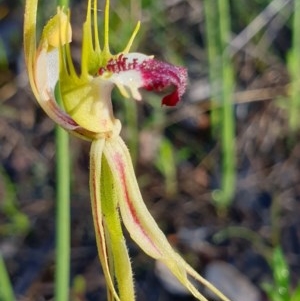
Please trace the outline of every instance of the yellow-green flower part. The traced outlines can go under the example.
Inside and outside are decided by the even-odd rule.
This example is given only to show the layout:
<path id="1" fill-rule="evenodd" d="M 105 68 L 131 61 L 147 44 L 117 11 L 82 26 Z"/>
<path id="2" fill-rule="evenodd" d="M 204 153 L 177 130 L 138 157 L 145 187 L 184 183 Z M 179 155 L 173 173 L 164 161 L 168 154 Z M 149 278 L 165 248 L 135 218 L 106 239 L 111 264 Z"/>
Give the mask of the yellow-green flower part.
<path id="1" fill-rule="evenodd" d="M 187 79 L 187 69 L 155 60 L 153 57 L 140 53 L 129 53 L 131 45 L 138 31 L 140 24 L 138 23 L 127 45 L 120 53 L 113 55 L 109 49 L 109 0 L 107 0 L 104 13 L 104 40 L 102 49 L 99 41 L 97 25 L 97 0 L 88 0 L 86 19 L 83 28 L 81 67 L 79 73 L 75 70 L 71 55 L 70 47 L 72 36 L 69 12 L 59 7 L 55 16 L 48 21 L 42 33 L 40 41 L 36 47 L 36 19 L 38 0 L 26 0 L 24 27 L 24 43 L 25 57 L 30 84 L 38 102 L 48 116 L 56 123 L 71 133 L 92 141 L 90 155 L 90 188 L 92 211 L 99 257 L 107 285 L 107 297 L 109 301 L 135 301 L 133 274 L 124 236 L 122 230 L 122 222 L 135 242 L 151 257 L 165 264 L 178 279 L 198 300 L 208 301 L 198 290 L 197 285 L 190 278 L 206 286 L 224 301 L 230 301 L 201 276 L 177 253 L 173 249 L 144 204 L 136 179 L 129 152 L 120 136 L 121 125 L 119 120 L 115 119 L 112 106 L 111 91 L 116 85 L 123 96 L 141 100 L 140 88 L 152 91 L 162 91 L 167 87 L 173 87 L 172 91 L 162 98 L 162 105 L 175 106 L 185 91 Z"/>

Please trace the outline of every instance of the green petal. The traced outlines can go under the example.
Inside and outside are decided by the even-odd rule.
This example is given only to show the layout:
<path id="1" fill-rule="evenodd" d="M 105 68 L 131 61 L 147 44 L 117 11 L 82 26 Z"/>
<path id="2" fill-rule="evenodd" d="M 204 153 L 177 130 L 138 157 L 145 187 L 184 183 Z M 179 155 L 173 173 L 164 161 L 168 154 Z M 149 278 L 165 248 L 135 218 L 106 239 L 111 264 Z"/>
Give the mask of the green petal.
<path id="1" fill-rule="evenodd" d="M 107 284 L 109 293 L 108 294 L 110 300 L 115 300 L 120 301 L 119 297 L 114 286 L 113 275 L 111 274 L 112 262 L 112 258 L 109 258 L 110 252 L 108 252 L 107 238 L 107 234 L 103 225 L 103 215 L 101 203 L 101 193 L 100 189 L 101 177 L 101 169 L 102 157 L 105 140 L 101 139 L 102 140 L 96 140 L 92 142 L 90 153 L 90 189 L 93 218 L 94 223 L 96 240 L 98 249 L 98 253 L 99 257 Z"/>
<path id="2" fill-rule="evenodd" d="M 88 1 L 86 20 L 83 26 L 82 48 L 81 61 L 81 73 L 83 77 L 88 77 L 86 76 L 96 74 L 102 60 L 99 40 L 98 27 L 97 17 L 98 11 L 97 4 L 97 0 L 94 0 L 93 7 L 92 6 L 91 0 Z M 92 24 L 92 14 L 93 12 L 93 17 L 94 27 Z"/>
<path id="3" fill-rule="evenodd" d="M 115 189 L 114 179 L 104 156 L 102 159 L 102 175 L 106 175 L 101 178 L 101 204 L 102 204 L 104 227 L 107 234 L 107 244 L 109 256 L 112 260 L 111 267 L 111 275 L 116 278 L 119 296 L 121 300 L 131 301 L 135 300 L 134 293 L 133 276 L 128 252 L 122 230 L 118 209 L 118 201 Z"/>

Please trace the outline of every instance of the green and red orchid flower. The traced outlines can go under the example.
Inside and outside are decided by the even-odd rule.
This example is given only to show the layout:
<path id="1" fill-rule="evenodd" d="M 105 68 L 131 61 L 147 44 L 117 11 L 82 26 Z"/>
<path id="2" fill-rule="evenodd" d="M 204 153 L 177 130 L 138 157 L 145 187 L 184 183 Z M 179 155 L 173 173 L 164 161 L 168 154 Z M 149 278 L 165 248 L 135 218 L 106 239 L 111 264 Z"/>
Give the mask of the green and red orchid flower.
<path id="1" fill-rule="evenodd" d="M 129 256 L 122 230 L 121 220 L 125 226 L 133 240 L 151 257 L 164 263 L 185 287 L 199 300 L 207 300 L 197 289 L 195 281 L 203 284 L 224 300 L 229 301 L 226 297 L 202 277 L 175 252 L 147 209 L 144 203 L 139 189 L 128 149 L 120 137 L 121 123 L 114 116 L 112 107 L 111 94 L 113 87 L 117 86 L 123 96 L 141 100 L 140 88 L 156 91 L 161 91 L 170 86 L 174 88 L 172 92 L 163 98 L 162 105 L 175 106 L 185 92 L 187 77 L 186 68 L 173 66 L 156 60 L 152 57 L 139 53 L 128 53 L 140 26 L 138 23 L 126 47 L 119 54 L 111 54 L 109 47 L 109 0 L 107 0 L 104 13 L 104 45 L 100 47 L 97 22 L 97 0 L 88 0 L 86 20 L 83 25 L 82 52 L 80 73 L 76 72 L 71 56 L 70 46 L 72 39 L 72 31 L 69 11 L 65 12 L 63 8 L 58 8 L 55 16 L 50 19 L 44 28 L 39 42 L 36 47 L 36 23 L 38 0 L 26 0 L 24 28 L 24 45 L 26 62 L 30 84 L 40 106 L 53 121 L 69 132 L 91 141 L 90 160 L 90 189 L 92 209 L 98 252 L 107 285 L 108 301 L 134 301 L 135 297 L 133 275 Z"/>

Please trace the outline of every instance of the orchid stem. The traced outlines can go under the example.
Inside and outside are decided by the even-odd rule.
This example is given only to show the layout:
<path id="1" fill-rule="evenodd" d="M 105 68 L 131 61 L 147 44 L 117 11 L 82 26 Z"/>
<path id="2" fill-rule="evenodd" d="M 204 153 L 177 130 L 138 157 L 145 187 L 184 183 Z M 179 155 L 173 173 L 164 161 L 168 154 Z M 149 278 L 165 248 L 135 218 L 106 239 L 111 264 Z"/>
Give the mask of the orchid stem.
<path id="1" fill-rule="evenodd" d="M 57 187 L 56 196 L 56 258 L 55 285 L 55 301 L 64 301 L 69 300 L 70 272 L 70 162 L 69 137 L 67 132 L 63 129 L 57 126 L 56 129 L 56 183 Z M 58 5 L 67 8 L 68 6 L 68 0 L 58 0 Z"/>
<path id="2" fill-rule="evenodd" d="M 69 299 L 70 267 L 70 173 L 69 150 L 69 138 L 67 132 L 63 129 L 59 127 L 56 127 L 56 181 L 57 185 L 56 200 L 56 260 L 55 287 L 55 301 L 64 301 Z"/>

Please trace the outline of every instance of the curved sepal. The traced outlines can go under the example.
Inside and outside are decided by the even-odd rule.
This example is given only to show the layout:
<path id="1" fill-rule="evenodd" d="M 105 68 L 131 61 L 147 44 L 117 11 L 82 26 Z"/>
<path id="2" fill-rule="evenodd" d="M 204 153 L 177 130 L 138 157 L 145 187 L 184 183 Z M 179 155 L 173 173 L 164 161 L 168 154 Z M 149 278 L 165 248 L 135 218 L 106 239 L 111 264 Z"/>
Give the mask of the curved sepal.
<path id="1" fill-rule="evenodd" d="M 222 301 L 230 301 L 222 293 L 202 277 L 175 252 L 171 246 L 163 233 L 158 227 L 155 221 L 144 204 L 136 179 L 128 150 L 122 139 L 119 137 L 108 140 L 105 145 L 104 153 L 115 179 L 115 183 L 119 199 L 119 205 L 122 219 L 133 240 L 150 256 L 163 262 L 178 279 L 199 301 L 208 301 L 198 290 L 194 284 L 189 278 L 190 275 L 209 289 L 219 297 Z"/>

